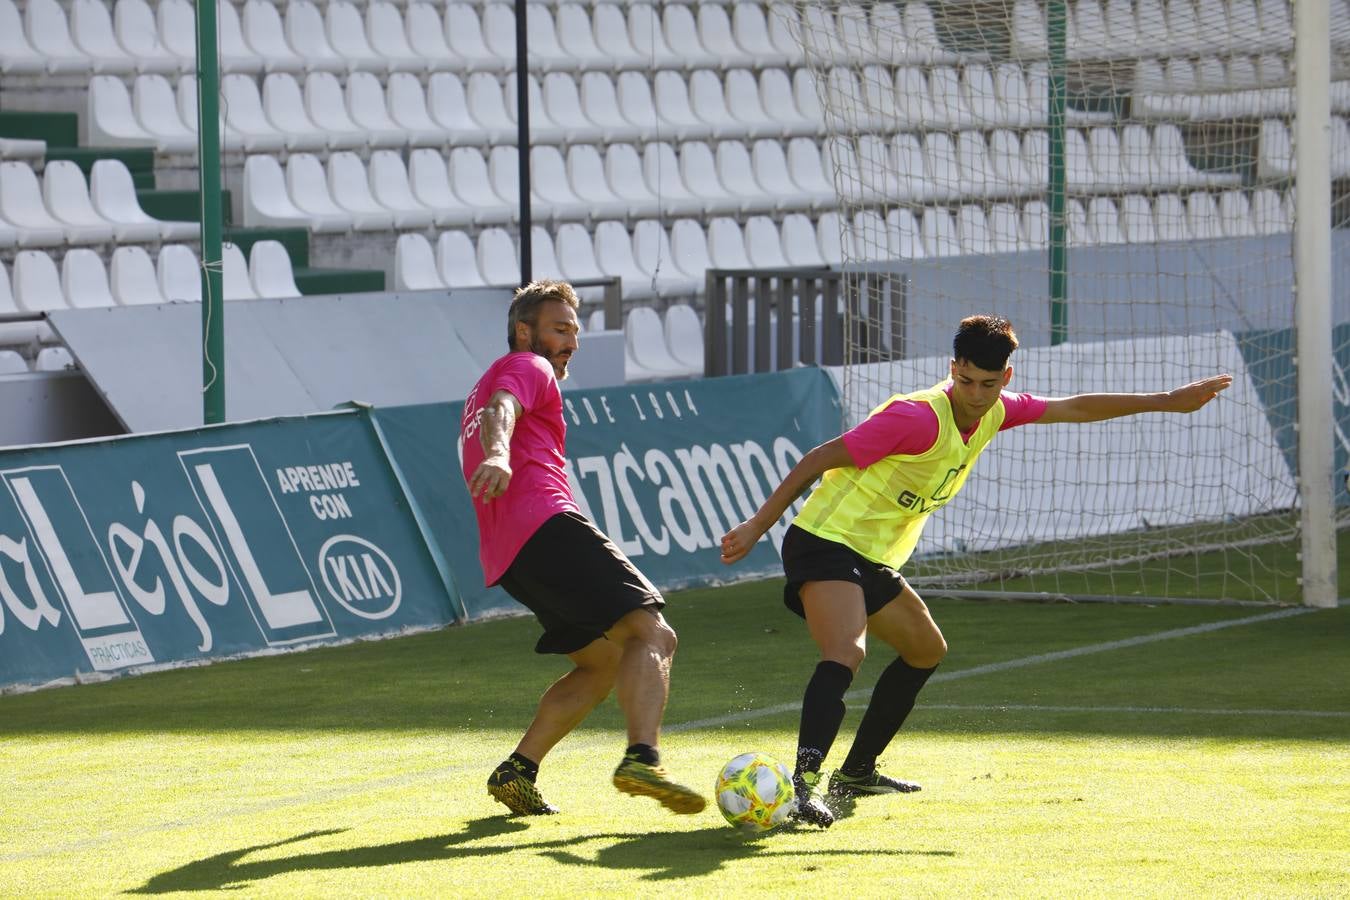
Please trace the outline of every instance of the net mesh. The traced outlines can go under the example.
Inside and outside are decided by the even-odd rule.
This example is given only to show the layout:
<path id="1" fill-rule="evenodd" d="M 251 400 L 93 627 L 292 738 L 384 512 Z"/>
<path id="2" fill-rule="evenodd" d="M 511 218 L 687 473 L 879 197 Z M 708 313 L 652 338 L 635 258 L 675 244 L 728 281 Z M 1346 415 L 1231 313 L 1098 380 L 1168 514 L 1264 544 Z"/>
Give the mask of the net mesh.
<path id="1" fill-rule="evenodd" d="M 950 509 L 931 521 L 908 572 L 916 582 L 1069 593 L 1298 602 L 1293 275 L 1293 29 L 1287 0 L 1015 0 L 849 3 L 814 0 L 776 5 L 775 16 L 799 41 L 828 127 L 824 150 L 834 168 L 839 207 L 821 221 L 820 234 L 837 234 L 847 278 L 849 361 L 842 372 L 847 416 L 854 423 L 888 396 L 929 386 L 947 377 L 952 333 L 962 316 L 988 311 L 1009 317 L 1022 340 L 1010 389 L 1057 396 L 1094 391 L 1159 391 L 1222 371 L 1239 377 L 1220 401 L 1185 419 L 1155 413 L 1102 424 L 1015 429 L 999 437 Z M 1333 0 L 1332 152 L 1336 191 L 1343 197 L 1350 172 L 1350 13 Z M 1350 356 L 1350 328 L 1337 325 L 1337 404 L 1350 398 L 1341 366 Z M 1334 284 L 1346 285 L 1347 250 L 1340 227 L 1333 229 Z M 1347 322 L 1347 300 L 1334 298 L 1335 322 Z M 1345 436 L 1338 436 L 1337 466 L 1345 471 Z"/>

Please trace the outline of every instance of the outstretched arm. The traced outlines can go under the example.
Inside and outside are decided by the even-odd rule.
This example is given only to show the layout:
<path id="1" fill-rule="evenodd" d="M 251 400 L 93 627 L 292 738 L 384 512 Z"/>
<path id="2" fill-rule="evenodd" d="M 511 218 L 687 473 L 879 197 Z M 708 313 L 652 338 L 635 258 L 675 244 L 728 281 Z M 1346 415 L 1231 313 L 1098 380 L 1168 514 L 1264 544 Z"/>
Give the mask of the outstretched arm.
<path id="1" fill-rule="evenodd" d="M 807 490 L 827 469 L 854 465 L 853 461 L 840 436 L 812 449 L 793 468 L 753 516 L 724 535 L 721 540 L 721 555 L 723 563 L 730 564 L 742 558 L 751 550 L 762 535 L 778 521 L 791 504 Z"/>
<path id="2" fill-rule="evenodd" d="M 1232 384 L 1232 375 L 1222 374 L 1203 379 L 1163 393 L 1095 393 L 1048 400 L 1046 410 L 1036 423 L 1047 424 L 1063 422 L 1091 422 L 1148 412 L 1190 413 L 1199 410 Z"/>
<path id="3" fill-rule="evenodd" d="M 507 390 L 498 390 L 479 413 L 479 437 L 485 456 L 470 477 L 468 486 L 471 498 L 481 497 L 485 503 L 505 492 L 512 476 L 510 465 L 510 441 L 515 424 L 523 409 L 516 397 Z"/>

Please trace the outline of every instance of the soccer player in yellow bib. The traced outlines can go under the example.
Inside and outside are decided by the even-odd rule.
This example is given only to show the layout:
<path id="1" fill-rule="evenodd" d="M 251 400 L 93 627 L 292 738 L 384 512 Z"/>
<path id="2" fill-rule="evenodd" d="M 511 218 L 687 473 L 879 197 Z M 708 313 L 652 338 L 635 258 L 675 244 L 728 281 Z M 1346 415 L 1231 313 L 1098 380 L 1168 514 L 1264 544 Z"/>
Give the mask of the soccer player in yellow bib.
<path id="1" fill-rule="evenodd" d="M 821 766 L 837 735 L 845 713 L 844 696 L 864 658 L 867 633 L 893 648 L 898 656 L 880 675 L 847 757 L 830 778 L 829 793 L 844 797 L 918 791 L 920 786 L 879 773 L 876 762 L 912 710 L 917 695 L 946 653 L 947 643 L 923 601 L 898 572 L 913 551 L 927 518 L 959 492 L 980 453 L 999 431 L 1031 423 L 1091 422 L 1148 412 L 1191 413 L 1201 408 L 1232 383 L 1231 375 L 1217 375 L 1162 393 L 1097 393 L 1050 399 L 1005 391 L 1014 373 L 1007 361 L 1019 342 L 1007 318 L 982 314 L 962 319 L 953 343 L 949 380 L 926 390 L 890 397 L 855 428 L 807 452 L 753 516 L 721 537 L 722 560 L 729 565 L 744 557 L 799 496 L 821 478 L 784 536 L 781 553 L 786 579 L 784 603 L 804 619 L 821 657 L 803 695 L 795 773 L 798 820 L 825 828 L 835 819 L 819 788 Z"/>

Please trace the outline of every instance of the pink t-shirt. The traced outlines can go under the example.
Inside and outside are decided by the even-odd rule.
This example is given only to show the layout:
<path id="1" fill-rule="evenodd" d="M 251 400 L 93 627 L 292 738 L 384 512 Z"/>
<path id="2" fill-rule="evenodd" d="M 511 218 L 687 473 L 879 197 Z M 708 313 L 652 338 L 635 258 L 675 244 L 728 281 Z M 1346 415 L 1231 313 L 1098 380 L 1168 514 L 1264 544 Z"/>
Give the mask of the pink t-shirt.
<path id="1" fill-rule="evenodd" d="M 493 363 L 466 398 L 460 434 L 462 468 L 466 483 L 485 456 L 481 441 L 479 416 L 483 408 L 500 389 L 510 392 L 524 409 L 516 421 L 510 442 L 510 462 L 512 477 L 505 493 L 489 502 L 473 498 L 480 536 L 480 558 L 487 586 L 497 583 L 524 544 L 545 521 L 559 512 L 579 512 L 566 475 L 565 450 L 566 429 L 561 394 L 553 368 L 545 358 L 532 352 L 511 352 Z"/>
<path id="2" fill-rule="evenodd" d="M 842 435 L 842 439 L 857 468 L 862 469 L 889 455 L 918 455 L 932 448 L 938 437 L 939 427 L 937 415 L 927 402 L 913 400 L 898 400 Z M 1048 405 L 1045 399 L 1028 394 L 1003 391 L 1001 395 L 1006 415 L 999 431 L 1038 421 Z M 978 421 L 962 437 L 967 440 L 978 425 Z M 946 391 L 950 397 L 951 389 L 949 385 Z"/>

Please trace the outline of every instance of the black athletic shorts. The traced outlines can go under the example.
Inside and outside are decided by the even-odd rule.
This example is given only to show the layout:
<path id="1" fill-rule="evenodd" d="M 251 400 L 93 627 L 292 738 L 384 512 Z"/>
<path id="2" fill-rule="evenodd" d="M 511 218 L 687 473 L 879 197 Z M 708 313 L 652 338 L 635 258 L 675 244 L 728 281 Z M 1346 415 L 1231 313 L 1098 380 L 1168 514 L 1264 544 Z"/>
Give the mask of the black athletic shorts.
<path id="1" fill-rule="evenodd" d="M 814 581 L 845 581 L 862 587 L 867 616 L 871 616 L 902 593 L 907 584 L 898 571 L 865 558 L 844 544 L 822 538 L 792 524 L 784 536 L 781 555 L 787 582 L 784 589 L 784 603 L 793 613 L 805 617 L 800 591 L 804 583 Z"/>
<path id="2" fill-rule="evenodd" d="M 533 612 L 545 631 L 534 649 L 540 654 L 567 654 L 582 649 L 605 633 L 628 612 L 645 607 L 658 611 L 666 604 L 659 591 L 595 525 L 579 513 L 563 512 L 550 517 L 525 543 L 498 583 L 514 598 Z"/>

